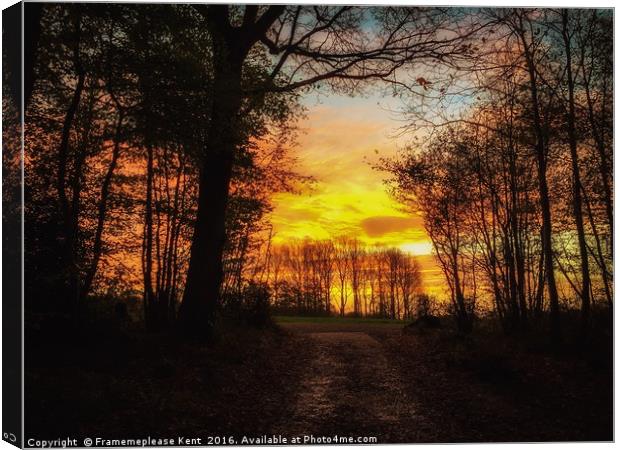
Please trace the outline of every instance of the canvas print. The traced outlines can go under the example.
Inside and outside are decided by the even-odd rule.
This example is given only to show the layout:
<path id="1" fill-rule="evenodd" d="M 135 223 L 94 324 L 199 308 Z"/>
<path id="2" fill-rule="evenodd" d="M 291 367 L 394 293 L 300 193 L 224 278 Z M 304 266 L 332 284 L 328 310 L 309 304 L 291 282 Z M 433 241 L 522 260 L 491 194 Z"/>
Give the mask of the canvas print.
<path id="1" fill-rule="evenodd" d="M 20 447 L 80 447 L 613 441 L 614 182 L 613 177 L 613 9 L 416 6 L 24 2 L 3 11 L 3 274 L 3 439 Z"/>

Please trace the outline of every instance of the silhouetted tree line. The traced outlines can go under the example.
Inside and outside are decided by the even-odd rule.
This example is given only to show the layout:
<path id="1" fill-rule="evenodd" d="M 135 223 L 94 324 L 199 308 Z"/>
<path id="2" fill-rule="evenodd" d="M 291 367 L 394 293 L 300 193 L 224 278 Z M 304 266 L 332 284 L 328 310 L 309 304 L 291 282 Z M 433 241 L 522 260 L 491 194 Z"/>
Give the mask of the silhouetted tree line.
<path id="1" fill-rule="evenodd" d="M 419 313 L 429 313 L 426 298 L 422 296 L 422 280 L 420 266 L 415 257 L 395 248 L 378 248 L 365 246 L 356 238 L 341 237 L 336 239 L 319 241 L 305 240 L 275 247 L 268 256 L 267 271 L 264 281 L 270 288 L 272 300 L 275 310 L 287 313 L 329 315 L 334 313 L 339 315 L 370 316 L 395 319 L 410 319 Z"/>
<path id="2" fill-rule="evenodd" d="M 613 110 L 612 13 L 600 10 L 506 9 L 479 11 L 488 23 L 475 48 L 469 48 L 470 62 L 454 68 L 449 77 L 423 87 L 438 113 L 431 121 L 419 110 L 409 110 L 414 123 L 434 130 L 427 141 L 414 144 L 396 160 L 384 161 L 383 168 L 390 172 L 392 193 L 412 210 L 420 213 L 451 292 L 453 307 L 461 331 L 470 331 L 475 314 L 491 309 L 507 332 L 523 330 L 547 318 L 551 336 L 557 341 L 562 336 L 562 311 L 578 308 L 581 313 L 581 330 L 585 336 L 592 327 L 593 312 L 610 313 L 613 303 Z M 458 107 L 446 105 L 455 99 L 466 95 L 476 102 L 457 101 Z"/>

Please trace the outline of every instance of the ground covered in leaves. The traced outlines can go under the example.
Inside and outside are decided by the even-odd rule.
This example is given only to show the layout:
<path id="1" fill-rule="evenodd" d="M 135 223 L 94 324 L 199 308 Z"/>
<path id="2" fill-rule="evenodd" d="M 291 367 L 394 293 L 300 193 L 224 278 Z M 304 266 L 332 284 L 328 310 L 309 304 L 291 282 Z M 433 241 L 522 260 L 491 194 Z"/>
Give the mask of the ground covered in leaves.
<path id="1" fill-rule="evenodd" d="M 47 340 L 43 329 L 27 334 L 26 371 L 26 438 L 56 439 L 60 437 L 143 438 L 148 436 L 160 438 L 197 437 L 233 437 L 271 435 L 376 437 L 378 443 L 399 442 L 464 442 L 612 440 L 612 362 L 573 353 L 555 354 L 523 345 L 523 341 L 482 332 L 464 338 L 447 329 L 422 329 L 404 334 L 402 324 L 363 323 L 344 320 L 340 323 L 287 322 L 268 330 L 234 327 L 225 328 L 216 342 L 198 345 L 182 341 L 173 334 L 151 335 L 136 331 L 91 330 Z"/>
<path id="2" fill-rule="evenodd" d="M 468 337 L 458 336 L 449 331 L 432 330 L 412 335 L 393 335 L 386 338 L 383 343 L 392 360 L 396 361 L 407 381 L 407 391 L 416 401 L 429 422 L 436 424 L 435 432 L 421 438 L 424 442 L 478 442 L 609 441 L 613 439 L 613 375 L 611 357 L 575 352 L 568 349 L 556 353 L 529 347 L 517 338 L 507 338 L 496 333 L 481 333 Z"/>
<path id="3" fill-rule="evenodd" d="M 264 433 L 280 420 L 283 407 L 292 396 L 304 367 L 298 355 L 308 354 L 305 340 L 277 330 L 229 329 L 216 342 L 208 345 L 189 344 L 169 335 L 149 335 L 142 333 L 115 335 L 93 341 L 77 339 L 61 348 L 56 344 L 32 340 L 27 353 L 26 388 L 26 437 L 53 439 L 60 437 L 142 438 L 148 436 L 161 438 L 223 436 L 238 436 Z"/>

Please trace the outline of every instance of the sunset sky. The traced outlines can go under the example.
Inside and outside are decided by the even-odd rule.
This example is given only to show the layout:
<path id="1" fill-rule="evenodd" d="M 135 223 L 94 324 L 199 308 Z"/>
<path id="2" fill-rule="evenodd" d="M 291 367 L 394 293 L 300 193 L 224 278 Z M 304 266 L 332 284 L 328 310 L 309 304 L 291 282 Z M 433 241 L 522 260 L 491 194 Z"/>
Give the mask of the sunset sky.
<path id="1" fill-rule="evenodd" d="M 332 94 L 328 96 L 311 96 L 304 101 L 309 111 L 306 119 L 302 121 L 298 147 L 294 151 L 299 160 L 299 172 L 313 176 L 316 182 L 300 194 L 279 193 L 274 200 L 275 207 L 272 218 L 275 243 L 282 243 L 292 239 L 326 239 L 344 235 L 358 238 L 368 245 L 396 247 L 418 256 L 423 269 L 425 284 L 428 290 L 435 291 L 440 283 L 440 274 L 431 255 L 431 244 L 424 230 L 421 218 L 404 212 L 388 194 L 382 181 L 385 175 L 370 166 L 381 157 L 392 156 L 411 139 L 411 135 L 397 136 L 402 125 L 395 111 L 398 104 L 377 94 L 354 98 Z"/>

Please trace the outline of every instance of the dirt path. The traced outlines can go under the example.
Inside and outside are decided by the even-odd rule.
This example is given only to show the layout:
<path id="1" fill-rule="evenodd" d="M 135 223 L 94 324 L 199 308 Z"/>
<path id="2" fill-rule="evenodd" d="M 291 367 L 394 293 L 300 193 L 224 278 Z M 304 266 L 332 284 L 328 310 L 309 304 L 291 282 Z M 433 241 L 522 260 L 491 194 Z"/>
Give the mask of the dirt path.
<path id="1" fill-rule="evenodd" d="M 421 419 L 415 405 L 407 396 L 398 370 L 390 364 L 380 343 L 365 332 L 321 332 L 304 334 L 312 343 L 312 354 L 308 356 L 307 370 L 298 387 L 295 401 L 288 415 L 279 427 L 285 435 L 294 436 L 310 435 L 317 436 L 376 436 L 379 442 L 399 442 L 416 438 L 415 423 Z"/>
<path id="2" fill-rule="evenodd" d="M 490 334 L 473 336 L 468 339 L 459 338 L 448 330 L 410 335 L 402 335 L 402 326 L 348 322 L 313 323 L 305 321 L 300 323 L 286 323 L 281 326 L 294 334 L 297 347 L 295 358 L 296 376 L 289 380 L 288 406 L 284 406 L 274 431 L 285 436 L 302 436 L 377 437 L 378 443 L 555 441 L 578 440 L 608 441 L 612 439 L 612 370 L 594 365 L 581 358 L 526 351 L 507 338 Z"/>

